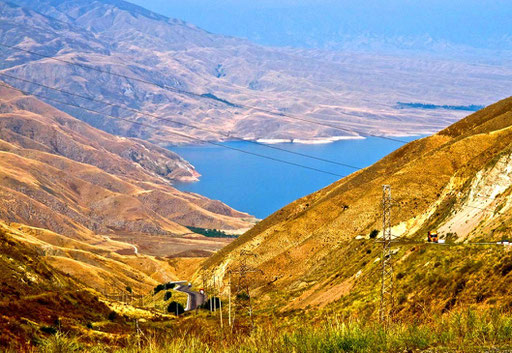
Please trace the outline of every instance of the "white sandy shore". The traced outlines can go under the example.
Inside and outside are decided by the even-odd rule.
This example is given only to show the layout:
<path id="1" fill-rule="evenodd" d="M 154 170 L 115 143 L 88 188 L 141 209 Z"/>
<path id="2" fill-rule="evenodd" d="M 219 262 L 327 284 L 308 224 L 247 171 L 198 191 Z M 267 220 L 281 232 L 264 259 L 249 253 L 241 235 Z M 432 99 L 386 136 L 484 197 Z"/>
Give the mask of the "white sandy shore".
<path id="1" fill-rule="evenodd" d="M 366 139 L 362 136 L 334 136 L 332 137 L 323 138 L 315 139 L 262 139 L 257 139 L 256 142 L 268 144 L 290 143 L 303 144 L 326 144 L 342 140 L 353 140 Z"/>

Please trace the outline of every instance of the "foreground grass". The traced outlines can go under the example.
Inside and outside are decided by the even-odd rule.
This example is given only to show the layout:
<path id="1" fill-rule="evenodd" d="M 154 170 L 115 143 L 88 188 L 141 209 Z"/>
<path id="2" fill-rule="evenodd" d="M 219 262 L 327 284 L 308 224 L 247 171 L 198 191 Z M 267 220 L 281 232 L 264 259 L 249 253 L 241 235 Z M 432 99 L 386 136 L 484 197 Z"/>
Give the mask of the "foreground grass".
<path id="1" fill-rule="evenodd" d="M 152 353 L 181 352 L 277 352 L 409 352 L 418 351 L 441 352 L 478 352 L 497 347 L 505 351 L 512 345 L 512 315 L 499 312 L 494 310 L 478 314 L 470 310 L 432 318 L 431 322 L 415 323 L 394 323 L 386 330 L 376 323 L 356 321 L 347 321 L 332 317 L 316 324 L 299 318 L 291 319 L 285 324 L 280 320 L 258 324 L 252 332 L 244 334 L 233 334 L 229 329 L 220 330 L 212 326 L 212 322 L 194 327 L 192 322 L 180 329 L 170 330 L 152 328 L 147 330 L 143 336 L 138 339 L 134 336 L 118 346 L 80 343 L 80 337 L 72 337 L 59 333 L 41 342 L 35 351 L 47 353 L 54 352 L 110 352 L 133 353 L 137 352 Z"/>

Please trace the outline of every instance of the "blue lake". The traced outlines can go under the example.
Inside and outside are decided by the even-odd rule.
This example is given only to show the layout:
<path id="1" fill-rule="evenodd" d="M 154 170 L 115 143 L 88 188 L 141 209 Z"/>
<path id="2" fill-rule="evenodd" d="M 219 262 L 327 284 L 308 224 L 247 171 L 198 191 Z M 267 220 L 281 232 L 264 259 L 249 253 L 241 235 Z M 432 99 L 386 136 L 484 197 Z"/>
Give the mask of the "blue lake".
<path id="1" fill-rule="evenodd" d="M 280 163 L 275 161 L 212 145 L 202 145 L 198 146 L 189 146 L 171 147 L 169 148 L 191 162 L 202 176 L 199 182 L 175 185 L 179 190 L 192 192 L 222 201 L 235 209 L 249 213 L 259 218 L 264 218 L 296 199 L 314 192 L 336 181 L 339 177 Z M 315 145 L 284 143 L 272 146 L 360 167 L 369 166 L 403 145 L 402 143 L 373 137 L 362 140 L 344 140 L 327 144 Z M 226 146 L 319 169 L 336 174 L 347 175 L 355 171 L 354 169 L 274 150 L 248 142 L 238 141 L 222 143 Z M 405 141 L 412 141 L 419 137 L 399 138 Z"/>

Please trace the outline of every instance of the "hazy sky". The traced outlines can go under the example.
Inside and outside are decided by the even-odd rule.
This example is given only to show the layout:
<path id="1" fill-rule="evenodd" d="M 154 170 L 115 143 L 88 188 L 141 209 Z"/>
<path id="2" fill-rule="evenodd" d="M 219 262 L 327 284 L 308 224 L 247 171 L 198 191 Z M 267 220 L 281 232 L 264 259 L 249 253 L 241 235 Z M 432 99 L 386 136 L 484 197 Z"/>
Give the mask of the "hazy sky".
<path id="1" fill-rule="evenodd" d="M 258 0 L 251 1 L 241 0 L 129 0 L 132 2 L 173 18 L 179 18 L 203 28 L 211 32 L 248 38 L 259 43 L 269 45 L 285 45 L 307 47 L 324 47 L 343 40 L 344 36 L 389 37 L 431 37 L 435 40 L 480 47 L 500 47 L 501 41 L 512 41 L 512 0 L 506 0 L 360 0 L 356 1 L 348 0 Z"/>

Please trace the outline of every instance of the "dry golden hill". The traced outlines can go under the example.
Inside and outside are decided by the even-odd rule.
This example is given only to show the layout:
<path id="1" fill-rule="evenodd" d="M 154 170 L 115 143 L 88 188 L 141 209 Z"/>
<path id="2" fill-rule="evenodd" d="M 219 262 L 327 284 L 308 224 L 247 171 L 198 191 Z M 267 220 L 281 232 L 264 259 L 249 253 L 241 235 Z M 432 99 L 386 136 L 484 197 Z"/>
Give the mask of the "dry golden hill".
<path id="1" fill-rule="evenodd" d="M 85 331 L 87 322 L 106 320 L 110 311 L 107 306 L 99 301 L 97 296 L 80 284 L 54 268 L 46 262 L 38 248 L 26 243 L 20 243 L 10 236 L 5 228 L 0 227 L 0 287 L 1 291 L 0 304 L 0 351 L 7 345 L 12 346 L 28 344 L 46 336 L 59 325 L 66 330 L 78 331 L 80 327 Z"/>
<path id="2" fill-rule="evenodd" d="M 0 87 L 0 196 L 0 219 L 10 222 L 16 222 L 47 229 L 82 240 L 101 239 L 98 234 L 121 237 L 138 235 L 183 236 L 191 233 L 185 226 L 231 230 L 249 228 L 254 220 L 251 216 L 236 211 L 221 203 L 193 194 L 180 192 L 171 186 L 173 180 L 191 180 L 199 176 L 191 165 L 173 153 L 143 141 L 112 136 L 96 129 L 32 97 L 23 95 L 6 87 Z M 159 255 L 170 255 L 189 249 L 181 247 L 174 252 Z M 207 246 L 206 250 L 210 251 L 216 247 Z M 200 246 L 191 250 L 202 250 Z"/>
<path id="3" fill-rule="evenodd" d="M 501 245 L 470 245 L 479 241 L 494 242 L 509 238 L 512 227 L 512 98 L 508 98 L 484 109 L 432 136 L 409 143 L 370 167 L 355 173 L 315 193 L 296 201 L 265 219 L 245 234 L 207 260 L 204 265 L 205 270 L 213 271 L 226 280 L 227 269 L 238 267 L 242 251 L 247 250 L 256 255 L 247 257 L 249 264 L 262 270 L 264 275 L 254 275 L 252 283 L 261 307 L 287 311 L 296 309 L 323 308 L 363 314 L 375 313 L 378 302 L 381 246 L 368 236 L 374 230 L 382 230 L 382 185 L 391 185 L 396 206 L 392 211 L 393 235 L 401 240 L 408 239 L 417 243 L 394 245 L 397 312 L 406 315 L 448 311 L 459 305 L 496 305 L 509 311 L 512 306 L 512 289 L 507 283 L 511 280 L 512 257 L 508 247 Z M 449 245 L 434 245 L 426 243 L 426 232 L 436 228 Z"/>
<path id="4" fill-rule="evenodd" d="M 161 315 L 140 308 L 136 309 L 115 301 L 131 293 L 139 297 L 148 295 L 158 283 L 181 279 L 178 270 L 184 266 L 176 259 L 167 259 L 181 254 L 206 256 L 227 244 L 228 239 L 213 239 L 191 232 L 186 226 L 237 231 L 251 227 L 255 218 L 200 195 L 181 192 L 172 187 L 172 182 L 192 180 L 199 176 L 193 167 L 174 153 L 137 139 L 119 138 L 98 130 L 34 98 L 2 86 L 0 92 L 0 287 L 0 345 L 36 341 L 59 328 L 95 339 L 121 339 L 130 328 L 131 314 L 145 318 Z M 109 319 L 111 310 L 117 310 L 119 319 Z M 198 259 L 189 259 L 186 263 L 195 264 Z M 97 323 L 100 329 L 90 328 Z"/>
<path id="5" fill-rule="evenodd" d="M 13 351 L 22 351 L 26 348 L 39 345 L 41 340 L 52 336 L 58 331 L 67 335 L 78 335 L 85 341 L 102 342 L 106 344 L 125 342 L 133 334 L 133 320 L 141 318 L 152 321 L 170 318 L 161 311 L 141 307 L 141 295 L 145 295 L 144 302 L 152 301 L 148 294 L 158 284 L 175 278 L 167 262 L 146 256 L 129 257 L 119 255 L 112 251 L 116 247 L 115 243 L 92 246 L 45 230 L 18 225 L 9 226 L 0 222 L 0 326 L 0 351 L 9 348 Z"/>

